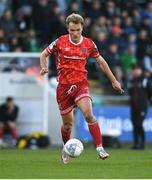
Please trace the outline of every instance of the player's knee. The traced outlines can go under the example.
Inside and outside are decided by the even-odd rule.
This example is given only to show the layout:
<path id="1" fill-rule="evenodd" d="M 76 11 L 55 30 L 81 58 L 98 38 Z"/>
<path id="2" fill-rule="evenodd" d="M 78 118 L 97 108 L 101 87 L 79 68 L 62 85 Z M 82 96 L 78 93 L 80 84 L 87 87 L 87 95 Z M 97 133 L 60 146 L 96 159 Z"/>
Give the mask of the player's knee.
<path id="1" fill-rule="evenodd" d="M 93 123 L 95 120 L 93 114 L 91 113 L 86 112 L 85 114 L 84 112 L 84 116 L 85 120 L 89 123 Z"/>

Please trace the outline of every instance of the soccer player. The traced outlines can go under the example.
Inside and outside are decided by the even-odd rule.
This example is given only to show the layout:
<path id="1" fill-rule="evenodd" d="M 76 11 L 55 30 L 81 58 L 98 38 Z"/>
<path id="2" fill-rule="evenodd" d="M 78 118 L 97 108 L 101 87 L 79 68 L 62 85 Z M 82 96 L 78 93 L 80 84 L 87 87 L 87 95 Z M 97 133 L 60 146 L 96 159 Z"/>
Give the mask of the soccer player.
<path id="1" fill-rule="evenodd" d="M 71 130 L 73 122 L 73 110 L 76 105 L 81 111 L 88 125 L 89 130 L 93 138 L 98 154 L 101 159 L 106 159 L 109 155 L 104 149 L 102 145 L 102 139 L 100 130 L 99 125 L 94 116 L 92 112 L 92 107 L 91 98 L 89 94 L 89 90 L 87 78 L 87 71 L 85 68 L 85 66 L 89 57 L 93 57 L 97 62 L 104 73 L 107 75 L 111 82 L 113 88 L 121 93 L 124 92 L 120 84 L 116 79 L 106 62 L 101 55 L 100 55 L 96 46 L 92 40 L 88 38 L 82 36 L 82 32 L 84 23 L 84 19 L 78 14 L 73 13 L 66 18 L 66 23 L 69 34 L 61 36 L 53 42 L 41 53 L 40 60 L 41 69 L 40 74 L 43 75 L 48 72 L 48 69 L 46 59 L 50 54 L 54 54 L 56 56 L 57 76 L 58 83 L 57 92 L 57 100 L 62 118 L 63 122 L 63 126 L 61 128 L 61 132 L 62 138 L 64 145 L 70 138 Z M 71 158 L 64 152 L 64 148 L 63 147 L 62 156 L 63 163 L 67 164 Z"/>

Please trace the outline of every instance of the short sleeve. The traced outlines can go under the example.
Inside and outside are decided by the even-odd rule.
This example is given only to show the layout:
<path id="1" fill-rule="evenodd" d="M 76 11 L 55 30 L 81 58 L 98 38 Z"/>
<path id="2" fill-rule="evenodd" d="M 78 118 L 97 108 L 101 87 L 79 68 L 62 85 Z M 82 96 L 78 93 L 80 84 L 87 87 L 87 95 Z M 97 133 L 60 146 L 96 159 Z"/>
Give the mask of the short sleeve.
<path id="1" fill-rule="evenodd" d="M 100 54 L 99 53 L 98 49 L 95 43 L 92 41 L 93 45 L 92 50 L 92 52 L 90 56 L 94 58 L 98 58 Z"/>
<path id="2" fill-rule="evenodd" d="M 59 39 L 57 39 L 51 43 L 46 49 L 49 54 L 50 54 L 54 53 L 58 51 L 58 46 L 57 46 Z"/>

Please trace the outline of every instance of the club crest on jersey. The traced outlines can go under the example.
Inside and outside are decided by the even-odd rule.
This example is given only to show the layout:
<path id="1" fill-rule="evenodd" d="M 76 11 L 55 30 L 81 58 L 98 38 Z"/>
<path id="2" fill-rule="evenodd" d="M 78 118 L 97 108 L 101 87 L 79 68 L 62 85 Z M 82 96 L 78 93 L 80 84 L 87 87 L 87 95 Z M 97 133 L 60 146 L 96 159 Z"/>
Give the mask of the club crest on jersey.
<path id="1" fill-rule="evenodd" d="M 87 54 L 87 48 L 83 47 L 82 50 L 82 54 Z"/>

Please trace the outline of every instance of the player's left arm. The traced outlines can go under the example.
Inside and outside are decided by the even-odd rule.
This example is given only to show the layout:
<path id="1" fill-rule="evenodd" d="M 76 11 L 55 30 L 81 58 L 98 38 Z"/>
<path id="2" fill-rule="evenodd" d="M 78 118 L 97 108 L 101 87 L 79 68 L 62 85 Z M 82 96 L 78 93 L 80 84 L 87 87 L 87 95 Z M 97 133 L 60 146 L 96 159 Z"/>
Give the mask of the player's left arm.
<path id="1" fill-rule="evenodd" d="M 110 69 L 107 63 L 104 58 L 100 55 L 96 58 L 95 58 L 98 64 L 101 69 L 106 75 L 108 77 L 112 84 L 112 87 L 116 90 L 122 94 L 124 91 L 122 88 L 120 83 L 119 83 Z"/>
<path id="2" fill-rule="evenodd" d="M 43 50 L 40 56 L 40 65 L 41 69 L 40 72 L 41 75 L 47 74 L 49 71 L 47 65 L 47 58 L 49 55 L 49 54 L 46 49 L 44 50 Z"/>

